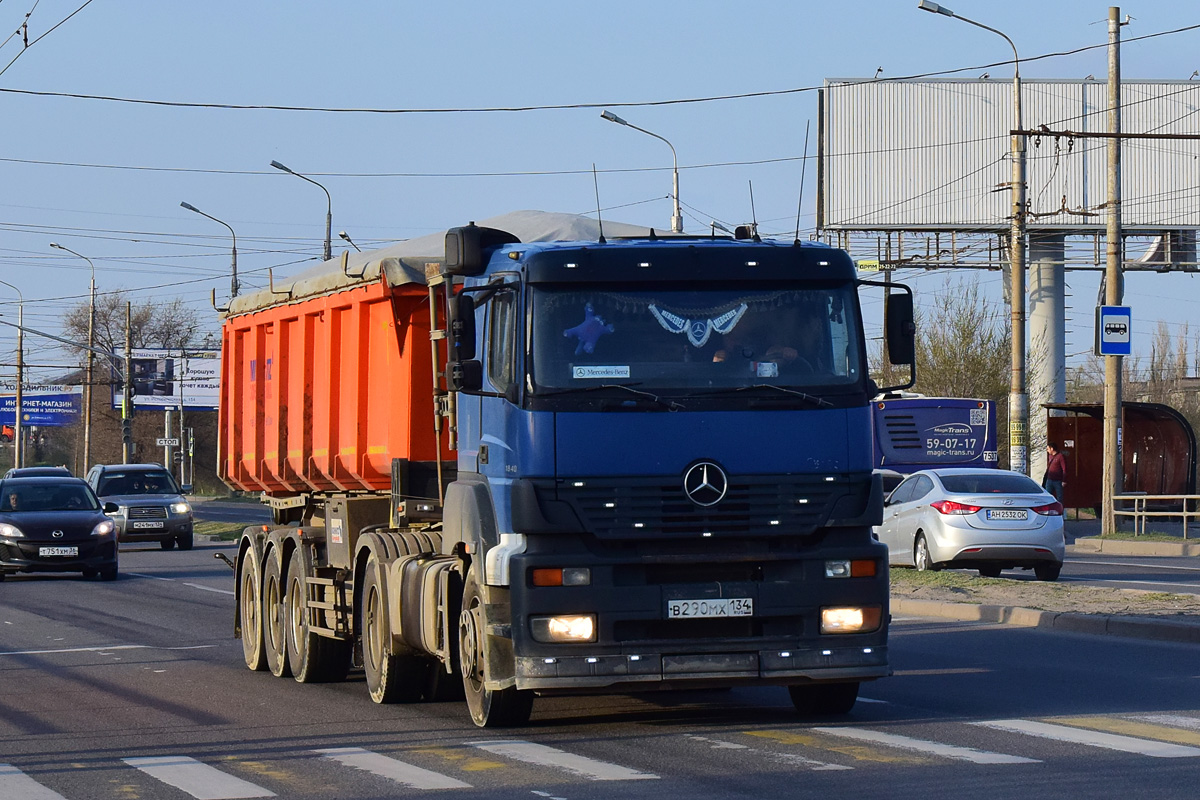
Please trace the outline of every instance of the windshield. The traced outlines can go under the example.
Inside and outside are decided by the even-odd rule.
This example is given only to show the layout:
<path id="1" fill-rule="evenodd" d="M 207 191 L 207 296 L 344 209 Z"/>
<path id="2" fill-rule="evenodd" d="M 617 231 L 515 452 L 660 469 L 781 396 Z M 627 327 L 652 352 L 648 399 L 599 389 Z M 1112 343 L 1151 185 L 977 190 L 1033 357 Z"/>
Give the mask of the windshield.
<path id="1" fill-rule="evenodd" d="M 97 493 L 101 496 L 149 494 L 179 494 L 179 488 L 170 474 L 164 470 L 162 471 L 113 472 L 105 475 L 99 482 Z"/>
<path id="2" fill-rule="evenodd" d="M 80 484 L 63 485 L 45 484 L 31 484 L 18 487 L 6 486 L 0 498 L 0 512 L 16 512 L 23 511 L 40 512 L 44 511 L 99 510 L 99 505 L 95 497 L 86 485 Z"/>
<path id="3" fill-rule="evenodd" d="M 633 291 L 611 291 L 598 288 L 534 286 L 532 291 L 533 375 L 535 391 L 584 389 L 593 386 L 622 383 L 643 388 L 695 390 L 733 388 L 765 384 L 806 387 L 853 386 L 862 380 L 860 328 L 852 285 L 817 288 L 696 289 L 673 284 L 662 288 Z"/>
<path id="4" fill-rule="evenodd" d="M 1029 478 L 1023 475 L 996 471 L 988 474 L 950 475 L 940 475 L 940 480 L 948 493 L 961 494 L 1000 493 L 1042 493 L 1042 488 Z"/>

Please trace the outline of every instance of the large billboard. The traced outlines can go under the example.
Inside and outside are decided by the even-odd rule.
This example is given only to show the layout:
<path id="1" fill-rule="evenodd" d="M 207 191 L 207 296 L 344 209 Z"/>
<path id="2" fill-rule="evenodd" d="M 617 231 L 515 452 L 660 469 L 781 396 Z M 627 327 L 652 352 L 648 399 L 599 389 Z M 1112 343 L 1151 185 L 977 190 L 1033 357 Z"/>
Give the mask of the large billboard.
<path id="1" fill-rule="evenodd" d="M 21 418 L 23 425 L 46 427 L 70 426 L 80 419 L 82 406 L 82 386 L 50 385 L 39 385 L 35 387 L 27 387 L 22 391 Z M 15 426 L 16 409 L 15 385 L 9 382 L 0 383 L 0 413 L 0 426 Z"/>
<path id="2" fill-rule="evenodd" d="M 134 408 L 181 408 L 195 410 L 216 410 L 219 399 L 220 351 L 188 351 L 176 349 L 136 348 L 132 350 L 132 375 Z M 121 375 L 114 375 L 113 396 L 113 408 L 121 406 L 122 393 Z M 114 362 L 124 363 L 124 353 L 114 351 Z"/>

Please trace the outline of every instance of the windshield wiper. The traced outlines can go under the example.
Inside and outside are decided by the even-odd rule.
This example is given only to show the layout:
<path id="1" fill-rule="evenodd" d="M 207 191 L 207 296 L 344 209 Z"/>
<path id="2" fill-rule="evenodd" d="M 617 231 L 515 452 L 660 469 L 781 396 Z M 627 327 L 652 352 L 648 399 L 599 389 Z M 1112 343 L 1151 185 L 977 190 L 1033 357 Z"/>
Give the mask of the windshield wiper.
<path id="1" fill-rule="evenodd" d="M 753 384 L 745 386 L 733 387 L 712 390 L 691 395 L 693 397 L 733 394 L 755 390 L 766 389 L 793 396 L 799 397 L 819 407 L 834 407 L 833 403 L 823 398 L 812 395 L 805 392 L 773 384 Z"/>
<path id="2" fill-rule="evenodd" d="M 545 393 L 538 392 L 536 396 L 543 397 L 585 393 L 606 389 L 619 389 L 643 399 L 649 400 L 671 411 L 682 410 L 684 406 L 672 400 L 662 398 L 652 393 L 632 388 L 640 384 L 640 382 L 613 384 L 601 384 L 584 387 L 576 387 Z"/>

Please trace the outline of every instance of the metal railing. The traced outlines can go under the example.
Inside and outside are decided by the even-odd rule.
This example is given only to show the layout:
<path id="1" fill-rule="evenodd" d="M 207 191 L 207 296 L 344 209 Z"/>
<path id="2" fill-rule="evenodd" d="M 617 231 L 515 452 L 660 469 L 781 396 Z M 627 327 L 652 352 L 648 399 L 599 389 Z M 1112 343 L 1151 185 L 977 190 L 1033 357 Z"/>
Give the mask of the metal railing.
<path id="1" fill-rule="evenodd" d="M 1117 518 L 1126 517 L 1133 519 L 1135 535 L 1145 535 L 1147 519 L 1181 517 L 1183 539 L 1188 539 L 1188 526 L 1190 518 L 1200 518 L 1200 495 L 1156 495 L 1137 493 L 1127 493 L 1113 496 L 1114 514 Z M 1148 506 L 1152 502 L 1156 504 L 1170 503 L 1179 507 L 1163 510 L 1150 510 Z"/>

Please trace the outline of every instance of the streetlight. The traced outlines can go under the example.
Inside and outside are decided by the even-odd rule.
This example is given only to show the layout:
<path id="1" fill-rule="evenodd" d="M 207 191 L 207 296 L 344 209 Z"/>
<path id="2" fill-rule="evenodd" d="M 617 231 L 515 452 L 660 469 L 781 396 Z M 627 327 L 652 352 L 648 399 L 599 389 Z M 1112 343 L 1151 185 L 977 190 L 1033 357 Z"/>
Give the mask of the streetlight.
<path id="1" fill-rule="evenodd" d="M 200 210 L 194 206 L 186 202 L 180 202 L 181 207 L 217 222 L 223 225 L 230 231 L 233 242 L 232 246 L 231 285 L 231 298 L 237 296 L 240 286 L 237 275 L 237 261 L 236 234 L 231 226 L 227 223 Z"/>
<path id="2" fill-rule="evenodd" d="M 91 429 L 93 390 L 94 354 L 94 334 L 96 307 L 96 294 L 95 271 L 94 263 L 87 257 L 57 243 L 51 242 L 50 247 L 67 252 L 88 262 L 91 269 L 89 316 L 88 339 L 88 350 L 86 366 L 86 376 L 84 390 L 84 433 L 83 472 L 86 473 L 90 466 L 91 440 Z"/>
<path id="3" fill-rule="evenodd" d="M 666 138 L 632 124 L 609 111 L 605 110 L 600 116 L 604 119 L 628 127 L 663 141 L 670 147 L 673 157 L 673 190 L 674 212 L 671 229 L 673 233 L 683 233 L 683 220 L 681 212 L 679 192 L 679 180 L 678 163 L 675 148 Z"/>
<path id="4" fill-rule="evenodd" d="M 277 161 L 272 160 L 269 166 L 293 175 L 311 183 L 316 185 L 324 191 L 327 197 L 327 205 L 326 228 L 324 244 L 324 260 L 328 261 L 332 259 L 331 243 L 331 226 L 332 222 L 331 203 L 331 197 L 329 192 L 323 185 L 308 177 L 296 172 Z"/>
<path id="5" fill-rule="evenodd" d="M 361 249 L 353 241 L 346 231 L 339 231 L 339 237 L 349 243 L 356 251 L 361 252 Z"/>
<path id="6" fill-rule="evenodd" d="M 1010 470 L 1028 474 L 1028 396 L 1026 392 L 1025 315 L 1026 158 L 1025 139 L 1017 132 L 1023 129 L 1019 67 L 1019 57 L 1014 43 L 1007 35 L 996 29 L 954 13 L 949 9 L 928 0 L 919 0 L 918 9 L 954 18 L 1001 36 L 1012 49 L 1014 57 L 1013 97 L 1014 123 L 1010 144 L 1012 164 L 1012 210 L 1010 240 L 1012 361 L 1009 405 L 1010 448 Z"/>
<path id="7" fill-rule="evenodd" d="M 23 467 L 23 441 L 22 422 L 24 366 L 23 353 L 23 295 L 18 287 L 0 279 L 0 283 L 16 291 L 20 299 L 18 310 L 17 337 L 17 371 L 15 401 L 14 448 L 14 467 Z"/>

